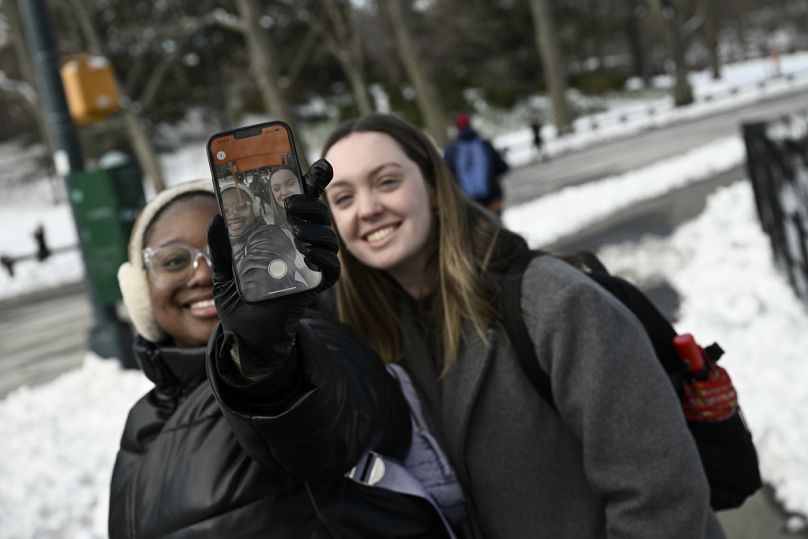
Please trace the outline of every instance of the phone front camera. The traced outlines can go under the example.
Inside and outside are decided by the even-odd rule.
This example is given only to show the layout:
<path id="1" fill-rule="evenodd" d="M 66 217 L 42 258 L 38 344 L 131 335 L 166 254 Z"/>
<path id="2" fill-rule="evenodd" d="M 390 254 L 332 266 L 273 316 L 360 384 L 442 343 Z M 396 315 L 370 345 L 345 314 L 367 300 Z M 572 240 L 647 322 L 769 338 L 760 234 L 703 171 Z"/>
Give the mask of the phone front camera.
<path id="1" fill-rule="evenodd" d="M 223 151 L 218 151 L 216 154 L 216 158 L 219 160 L 224 160 L 226 157 L 226 153 Z"/>

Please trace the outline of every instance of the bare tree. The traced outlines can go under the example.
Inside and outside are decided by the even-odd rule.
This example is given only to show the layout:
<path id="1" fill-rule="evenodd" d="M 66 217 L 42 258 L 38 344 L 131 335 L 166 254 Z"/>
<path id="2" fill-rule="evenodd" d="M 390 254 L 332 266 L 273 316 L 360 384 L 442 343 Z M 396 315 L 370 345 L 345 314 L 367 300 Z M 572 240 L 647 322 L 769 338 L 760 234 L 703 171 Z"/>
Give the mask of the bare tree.
<path id="1" fill-rule="evenodd" d="M 228 28 L 238 30 L 243 34 L 247 47 L 250 71 L 260 93 L 265 110 L 274 117 L 286 122 L 297 132 L 296 126 L 297 122 L 291 107 L 281 87 L 288 85 L 288 79 L 283 78 L 275 43 L 271 40 L 269 32 L 261 26 L 262 13 L 256 0 L 234 0 L 239 15 L 237 20 L 225 17 L 220 17 L 220 22 L 224 22 Z M 305 166 L 308 154 L 302 139 L 298 135 L 296 142 L 301 165 Z"/>
<path id="2" fill-rule="evenodd" d="M 632 71 L 634 75 L 642 80 L 645 87 L 649 87 L 650 79 L 646 63 L 646 55 L 643 40 L 642 21 L 647 15 L 647 8 L 642 0 L 626 0 L 627 15 L 626 20 L 626 33 L 632 64 Z"/>
<path id="3" fill-rule="evenodd" d="M 356 105 L 361 115 L 369 113 L 373 110 L 367 89 L 363 66 L 364 61 L 359 31 L 357 31 L 355 10 L 349 2 L 334 0 L 321 0 L 329 25 L 328 32 L 323 29 L 320 33 L 329 51 L 339 63 L 350 84 Z"/>
<path id="4" fill-rule="evenodd" d="M 142 95 L 138 98 L 128 95 L 125 87 L 117 80 L 117 84 L 121 91 L 124 103 L 123 114 L 124 124 L 137 159 L 142 169 L 150 179 L 156 193 L 166 188 L 164 175 L 141 113 L 151 105 L 163 80 L 171 67 L 177 59 L 179 46 L 174 53 L 166 55 L 160 63 L 151 70 Z M 78 23 L 90 53 L 102 56 L 106 56 L 102 41 L 93 23 L 91 14 L 85 2 L 81 0 L 69 0 L 74 15 Z"/>
<path id="5" fill-rule="evenodd" d="M 684 33 L 682 27 L 682 19 L 681 12 L 677 7 L 674 0 L 659 0 L 658 6 L 665 22 L 669 39 L 674 67 L 674 79 L 673 96 L 675 106 L 684 106 L 693 102 L 693 96 L 692 89 L 688 80 L 688 69 L 686 63 L 686 47 Z"/>
<path id="6" fill-rule="evenodd" d="M 43 112 L 39 104 L 39 98 L 36 88 L 35 79 L 30 57 L 24 35 L 18 6 L 16 1 L 7 1 L 2 3 L 3 10 L 6 14 L 9 27 L 9 35 L 22 79 L 18 81 L 8 78 L 4 73 L 0 82 L 0 89 L 14 94 L 18 96 L 35 119 L 40 138 L 51 154 L 52 149 Z"/>
<path id="7" fill-rule="evenodd" d="M 426 72 L 425 63 L 421 58 L 413 41 L 400 0 L 381 0 L 377 3 L 384 12 L 391 23 L 391 27 L 396 43 L 397 51 L 408 77 L 414 88 L 419 109 L 429 132 L 440 147 L 445 146 L 448 141 L 448 135 L 446 115 L 443 108 L 438 91 Z"/>
<path id="8" fill-rule="evenodd" d="M 709 64 L 713 79 L 717 80 L 721 78 L 721 70 L 719 54 L 718 25 L 718 19 L 716 6 L 717 0 L 701 0 L 700 3 L 703 10 L 705 18 L 703 32 L 704 40 L 707 51 Z"/>
<path id="9" fill-rule="evenodd" d="M 558 133 L 568 133 L 573 130 L 571 113 L 566 96 L 567 85 L 565 68 L 563 63 L 559 40 L 549 0 L 530 0 L 530 7 L 534 25 L 536 45 L 543 64 L 543 73 L 552 102 L 555 125 Z"/>

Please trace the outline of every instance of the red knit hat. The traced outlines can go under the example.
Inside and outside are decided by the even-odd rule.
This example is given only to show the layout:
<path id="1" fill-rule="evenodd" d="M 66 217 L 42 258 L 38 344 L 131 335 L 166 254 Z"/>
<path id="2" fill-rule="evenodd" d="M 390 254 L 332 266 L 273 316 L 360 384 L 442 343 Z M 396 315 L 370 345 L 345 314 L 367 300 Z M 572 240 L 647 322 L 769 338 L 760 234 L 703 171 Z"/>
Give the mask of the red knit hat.
<path id="1" fill-rule="evenodd" d="M 468 115 L 464 113 L 456 114 L 454 121 L 455 125 L 458 129 L 464 129 L 469 127 L 470 121 Z"/>

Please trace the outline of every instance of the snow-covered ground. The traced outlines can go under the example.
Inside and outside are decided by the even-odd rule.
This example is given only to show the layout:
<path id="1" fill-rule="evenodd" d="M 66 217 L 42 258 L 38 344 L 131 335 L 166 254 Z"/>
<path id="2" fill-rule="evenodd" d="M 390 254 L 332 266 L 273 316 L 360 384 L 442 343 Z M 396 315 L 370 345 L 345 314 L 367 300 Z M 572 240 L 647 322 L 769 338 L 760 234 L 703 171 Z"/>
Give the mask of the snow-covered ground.
<path id="1" fill-rule="evenodd" d="M 665 238 L 645 238 L 634 244 L 610 246 L 600 253 L 611 269 L 640 282 L 664 278 L 682 295 L 677 328 L 695 333 L 703 342 L 719 341 L 728 352 L 722 362 L 733 377 L 759 450 L 764 478 L 774 489 L 787 510 L 808 515 L 808 418 L 807 364 L 802 356 L 808 348 L 808 315 L 773 264 L 769 245 L 757 222 L 750 186 L 745 182 L 723 189 L 710 198 L 703 214 Z M 140 373 L 120 370 L 115 363 L 88 356 L 82 367 L 37 388 L 18 388 L 0 402 L 0 538 L 57 537 L 86 538 L 105 537 L 108 482 L 127 408 L 150 386 Z M 505 222 L 537 245 L 552 242 L 630 204 L 701 179 L 739 163 L 743 156 L 739 139 L 730 137 L 646 168 L 566 190 L 509 210 L 504 215 Z M 0 254 L 32 251 L 27 227 L 44 219 L 48 235 L 54 246 L 75 241 L 75 231 L 64 209 L 51 207 L 38 196 L 15 197 L 14 206 L 0 205 Z M 36 288 L 80 279 L 79 261 L 62 254 L 36 269 L 20 262 L 17 272 Z M 208 174 L 202 149 L 193 146 L 165 158 L 174 173 L 172 183 Z M 0 274 L 0 298 L 20 294 L 27 288 Z"/>

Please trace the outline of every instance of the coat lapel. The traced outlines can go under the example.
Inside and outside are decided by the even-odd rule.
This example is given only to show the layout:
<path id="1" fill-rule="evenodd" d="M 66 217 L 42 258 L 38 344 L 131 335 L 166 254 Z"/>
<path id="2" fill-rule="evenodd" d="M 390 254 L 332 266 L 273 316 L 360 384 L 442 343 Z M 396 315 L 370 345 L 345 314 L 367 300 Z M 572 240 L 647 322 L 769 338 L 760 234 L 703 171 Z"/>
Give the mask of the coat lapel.
<path id="1" fill-rule="evenodd" d="M 486 373 L 491 363 L 497 347 L 497 333 L 491 329 L 487 330 L 488 345 L 482 340 L 471 322 L 464 323 L 464 344 L 458 360 L 441 383 L 442 417 L 444 450 L 450 455 L 458 473 L 467 479 L 465 471 L 465 439 L 474 405 Z M 426 342 L 420 335 L 413 318 L 414 314 L 408 305 L 402 305 L 401 316 L 405 339 L 403 352 L 405 357 L 428 357 L 429 353 Z"/>
<path id="2" fill-rule="evenodd" d="M 464 347 L 457 362 L 452 368 L 443 382 L 444 429 L 447 448 L 458 460 L 459 467 L 463 469 L 465 462 L 464 452 L 466 435 L 472 411 L 484 378 L 496 349 L 496 332 L 489 329 L 487 333 L 489 344 L 484 343 L 471 323 L 467 323 L 464 329 L 465 341 Z"/>

